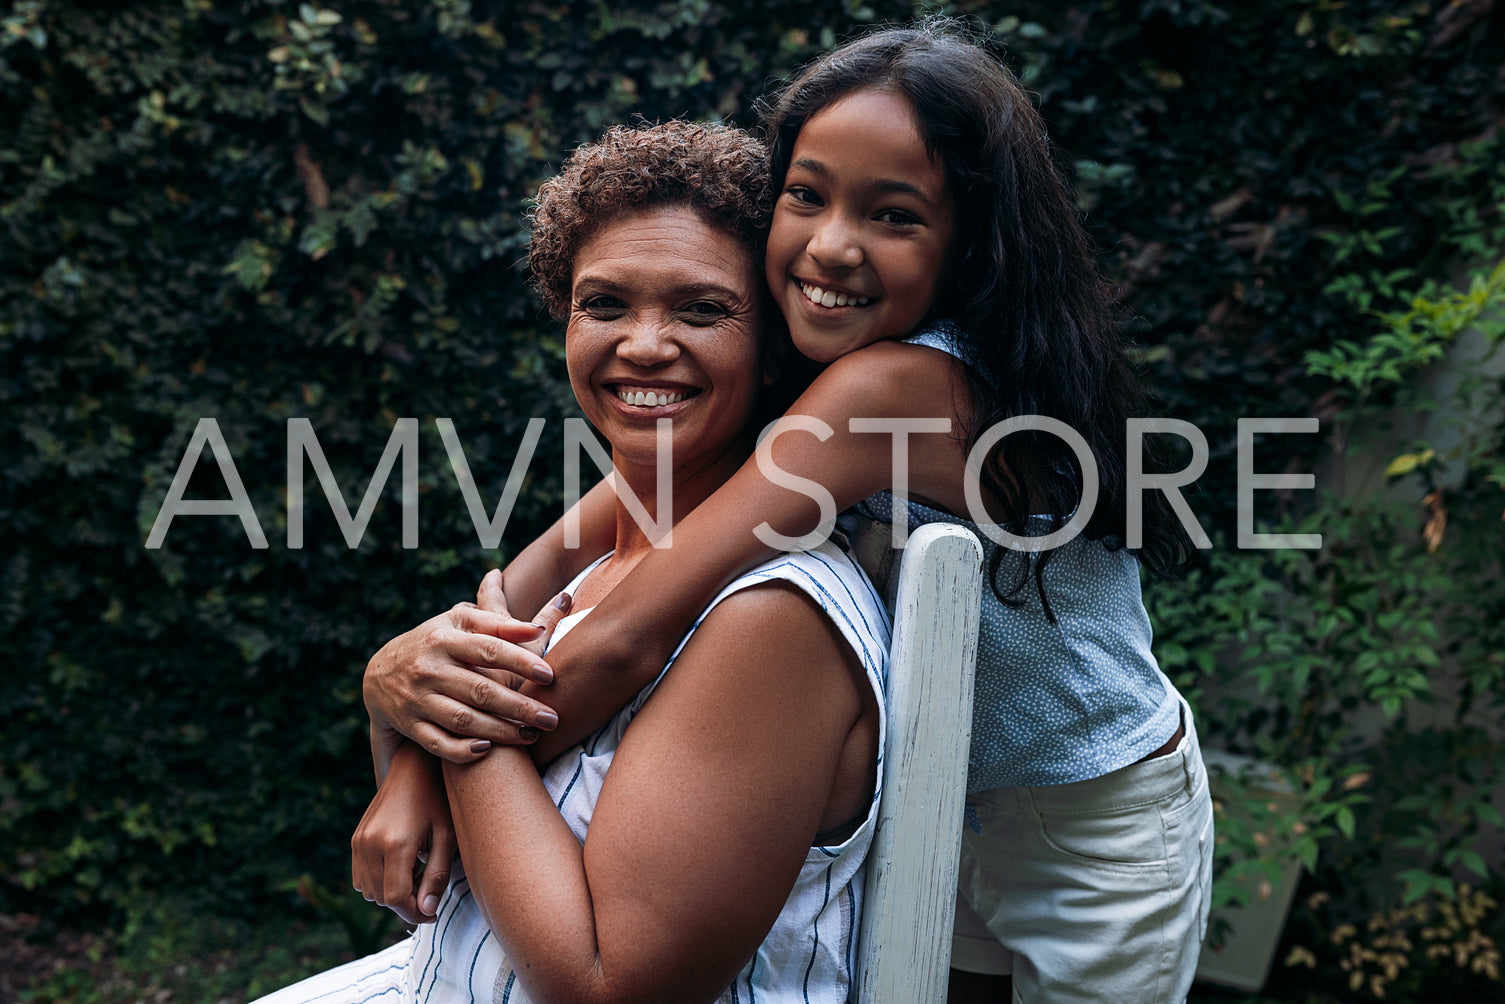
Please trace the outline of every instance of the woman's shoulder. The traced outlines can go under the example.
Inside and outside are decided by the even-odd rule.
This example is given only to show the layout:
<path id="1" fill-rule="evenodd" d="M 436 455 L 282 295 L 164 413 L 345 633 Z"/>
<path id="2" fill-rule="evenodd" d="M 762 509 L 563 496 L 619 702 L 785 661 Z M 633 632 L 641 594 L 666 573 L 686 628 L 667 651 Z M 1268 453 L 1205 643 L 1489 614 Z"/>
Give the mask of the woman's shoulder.
<path id="1" fill-rule="evenodd" d="M 762 606 L 772 618 L 787 615 L 791 608 L 771 597 L 779 592 L 812 614 L 820 613 L 834 625 L 868 670 L 882 676 L 890 642 L 891 624 L 877 589 L 849 556 L 829 540 L 807 551 L 782 553 L 735 579 L 716 599 L 708 610 L 742 593 L 739 614 L 752 614 L 755 603 Z"/>

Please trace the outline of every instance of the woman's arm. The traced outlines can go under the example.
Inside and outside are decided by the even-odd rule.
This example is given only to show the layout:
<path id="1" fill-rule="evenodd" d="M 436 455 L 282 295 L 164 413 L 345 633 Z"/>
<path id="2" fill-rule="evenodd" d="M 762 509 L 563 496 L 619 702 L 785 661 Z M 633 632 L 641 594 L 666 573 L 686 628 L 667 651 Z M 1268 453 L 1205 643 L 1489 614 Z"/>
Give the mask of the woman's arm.
<path id="1" fill-rule="evenodd" d="M 515 679 L 531 679 L 546 686 L 554 674 L 538 655 L 551 627 L 568 608 L 553 607 L 549 600 L 593 560 L 613 547 L 615 531 L 615 493 L 605 478 L 574 507 L 581 524 L 580 548 L 565 548 L 564 518 L 521 552 L 504 571 L 487 573 L 478 594 L 481 610 L 463 604 L 389 641 L 369 660 L 363 681 L 363 695 L 370 719 L 373 758 L 379 783 L 402 737 L 408 737 L 435 755 L 463 763 L 483 755 L 492 743 L 524 743 L 554 726 L 557 717 L 546 701 L 518 696 Z M 541 612 L 532 624 L 512 619 L 510 610 Z"/>
<path id="2" fill-rule="evenodd" d="M 541 736 L 531 749 L 537 763 L 547 763 L 600 726 L 656 675 L 701 610 L 730 581 L 776 552 L 753 533 L 765 520 L 775 532 L 791 538 L 807 534 L 818 524 L 821 513 L 814 499 L 768 480 L 752 459 L 722 487 L 673 528 L 673 548 L 651 552 L 546 658 L 556 673 L 546 698 L 559 715 L 559 727 Z M 785 434 L 772 443 L 771 456 L 780 470 L 820 485 L 832 495 L 837 512 L 893 484 L 894 435 L 851 431 L 851 418 L 950 420 L 950 432 L 921 432 L 908 436 L 908 489 L 954 511 L 963 511 L 964 438 L 961 424 L 971 419 L 965 377 L 954 359 L 935 349 L 883 341 L 831 363 L 792 407 L 788 415 L 816 418 L 832 431 L 825 441 L 803 431 Z M 522 693 L 542 697 L 544 689 L 525 683 Z"/>
<path id="3" fill-rule="evenodd" d="M 865 711 L 872 713 L 862 668 L 836 630 L 805 596 L 781 585 L 742 590 L 712 610 L 625 735 L 607 774 L 583 848 L 566 826 L 524 749 L 501 747 L 476 764 L 443 766 L 459 842 L 472 890 L 508 958 L 533 996 L 542 1001 L 710 1001 L 736 976 L 778 916 L 830 804 L 871 798 L 870 790 L 833 792 L 840 762 Z M 865 736 L 866 773 L 857 786 L 871 784 L 875 731 Z"/>

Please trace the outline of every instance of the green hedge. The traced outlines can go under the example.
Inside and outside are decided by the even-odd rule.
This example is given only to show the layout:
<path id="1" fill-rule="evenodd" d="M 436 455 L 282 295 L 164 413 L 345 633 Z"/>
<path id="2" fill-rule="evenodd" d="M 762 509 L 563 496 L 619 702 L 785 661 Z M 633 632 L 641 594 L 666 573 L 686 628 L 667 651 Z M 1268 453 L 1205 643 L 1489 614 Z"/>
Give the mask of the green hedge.
<path id="1" fill-rule="evenodd" d="M 865 21 L 907 19 L 907 4 L 664 0 L 620 10 L 602 2 L 337 0 L 328 9 L 269 0 L 106 3 L 19 0 L 0 6 L 0 512 L 8 553 L 0 573 L 0 872 L 0 912 L 124 909 L 145 892 L 202 887 L 227 910 L 250 909 L 306 871 L 333 885 L 347 874 L 347 838 L 370 793 L 358 680 L 366 657 L 390 635 L 470 593 L 481 572 L 560 513 L 560 418 L 572 413 L 557 328 L 543 319 L 521 276 L 523 203 L 572 145 L 631 115 L 749 118 L 750 101 L 772 80 Z M 1493 5 L 1268 0 L 957 4 L 997 28 L 1019 73 L 1039 96 L 1165 408 L 1207 432 L 1213 459 L 1193 503 L 1211 530 L 1232 531 L 1235 419 L 1247 415 L 1336 415 L 1326 378 L 1307 375 L 1306 352 L 1366 338 L 1373 323 L 1332 280 L 1352 274 L 1376 297 L 1400 268 L 1431 277 L 1487 249 L 1450 247 L 1458 203 L 1480 182 L 1457 146 L 1499 122 L 1505 27 Z M 403 550 L 394 477 L 358 551 L 349 551 L 311 480 L 305 548 L 285 547 L 286 420 L 309 418 L 354 510 L 399 416 L 422 422 L 420 548 Z M 159 551 L 143 543 L 199 418 L 217 419 L 271 545 L 256 551 L 233 518 L 178 517 Z M 453 418 L 485 499 L 497 499 L 528 417 L 551 418 L 500 553 L 479 547 L 432 420 Z M 1323 437 L 1291 435 L 1269 447 L 1273 469 L 1313 470 Z M 188 497 L 224 498 L 224 485 L 206 453 Z M 1261 512 L 1275 519 L 1282 501 L 1262 495 Z"/>

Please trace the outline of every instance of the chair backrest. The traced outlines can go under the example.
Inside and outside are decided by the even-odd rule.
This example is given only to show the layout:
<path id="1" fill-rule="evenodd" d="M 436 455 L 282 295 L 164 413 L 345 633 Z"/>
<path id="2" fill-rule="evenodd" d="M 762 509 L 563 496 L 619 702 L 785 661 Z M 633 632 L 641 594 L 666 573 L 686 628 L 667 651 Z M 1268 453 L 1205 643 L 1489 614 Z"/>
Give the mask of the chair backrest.
<path id="1" fill-rule="evenodd" d="M 961 526 L 928 523 L 911 534 L 902 555 L 896 583 L 887 585 L 894 625 L 888 683 L 888 732 L 883 755 L 883 788 L 878 823 L 869 857 L 857 954 L 856 999 L 863 1004 L 940 1004 L 946 996 L 969 746 L 982 579 L 982 551 L 976 536 Z"/>

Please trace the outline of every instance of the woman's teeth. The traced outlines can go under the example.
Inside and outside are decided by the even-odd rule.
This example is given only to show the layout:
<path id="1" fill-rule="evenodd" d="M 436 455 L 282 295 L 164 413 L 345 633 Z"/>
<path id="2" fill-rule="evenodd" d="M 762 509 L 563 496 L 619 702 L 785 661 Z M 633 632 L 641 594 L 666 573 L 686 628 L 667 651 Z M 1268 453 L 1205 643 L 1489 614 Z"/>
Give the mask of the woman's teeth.
<path id="1" fill-rule="evenodd" d="M 801 282 L 800 286 L 805 296 L 812 302 L 825 307 L 849 306 L 865 306 L 872 302 L 872 297 L 860 297 L 843 293 L 839 293 Z"/>
<path id="2" fill-rule="evenodd" d="M 677 403 L 687 395 L 682 392 L 675 392 L 631 390 L 617 388 L 616 394 L 620 400 L 630 405 L 653 407 Z"/>

